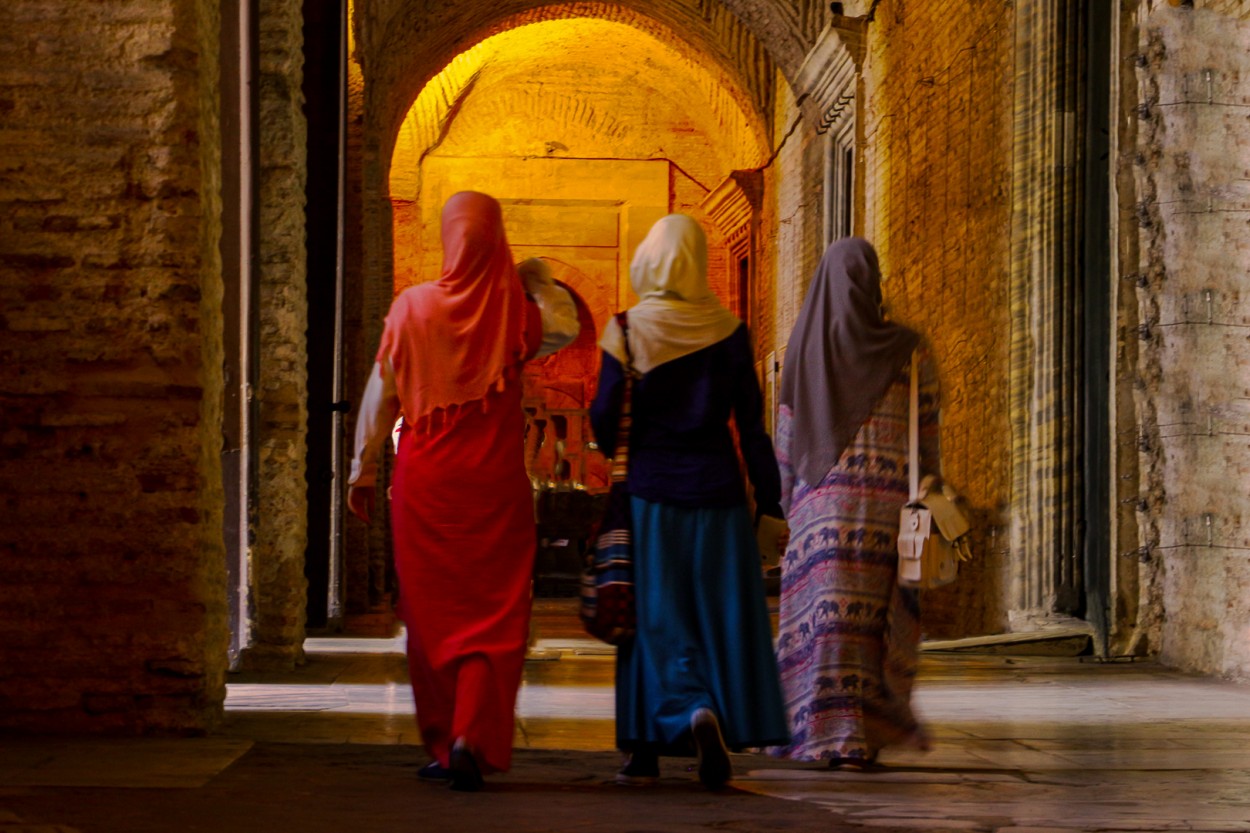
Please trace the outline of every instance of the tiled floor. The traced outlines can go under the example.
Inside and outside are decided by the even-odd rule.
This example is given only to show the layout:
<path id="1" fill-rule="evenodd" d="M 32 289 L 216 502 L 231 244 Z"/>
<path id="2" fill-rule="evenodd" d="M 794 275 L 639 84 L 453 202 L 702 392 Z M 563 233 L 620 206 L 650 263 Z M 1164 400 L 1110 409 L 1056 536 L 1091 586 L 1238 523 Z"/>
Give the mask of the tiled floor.
<path id="1" fill-rule="evenodd" d="M 185 830 L 284 833 L 298 813 L 300 831 L 358 829 L 365 833 L 412 829 L 411 818 L 423 819 L 423 830 L 533 831 L 864 830 L 1065 833 L 1076 831 L 1250 831 L 1250 686 L 1184 675 L 1147 663 L 1099 663 L 1080 659 L 926 653 L 917 690 L 917 706 L 936 740 L 931 753 L 886 750 L 877 771 L 850 773 L 756 755 L 735 756 L 735 793 L 717 797 L 697 788 L 684 760 L 665 760 L 662 784 L 652 792 L 614 787 L 612 650 L 584 639 L 564 604 L 539 605 L 537 638 L 518 703 L 518 766 L 477 803 L 415 783 L 414 768 L 422 762 L 400 640 L 309 639 L 309 664 L 290 674 L 231 676 L 225 732 L 215 738 L 175 740 L 39 739 L 0 743 L 0 833 Z"/>

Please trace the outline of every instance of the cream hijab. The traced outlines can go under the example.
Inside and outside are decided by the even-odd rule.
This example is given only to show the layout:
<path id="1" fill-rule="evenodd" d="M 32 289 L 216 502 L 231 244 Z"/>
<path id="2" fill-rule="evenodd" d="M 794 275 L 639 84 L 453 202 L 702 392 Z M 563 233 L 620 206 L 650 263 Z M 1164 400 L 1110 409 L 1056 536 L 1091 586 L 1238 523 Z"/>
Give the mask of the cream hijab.
<path id="1" fill-rule="evenodd" d="M 631 284 L 641 301 L 628 311 L 629 344 L 634 369 L 642 375 L 662 364 L 695 352 L 725 339 L 741 325 L 741 321 L 722 305 L 709 288 L 707 279 L 708 257 L 706 236 L 697 222 L 685 214 L 670 214 L 656 222 L 636 251 L 630 268 Z M 621 330 L 614 317 L 608 324 L 600 341 L 601 348 L 623 364 L 629 363 Z"/>

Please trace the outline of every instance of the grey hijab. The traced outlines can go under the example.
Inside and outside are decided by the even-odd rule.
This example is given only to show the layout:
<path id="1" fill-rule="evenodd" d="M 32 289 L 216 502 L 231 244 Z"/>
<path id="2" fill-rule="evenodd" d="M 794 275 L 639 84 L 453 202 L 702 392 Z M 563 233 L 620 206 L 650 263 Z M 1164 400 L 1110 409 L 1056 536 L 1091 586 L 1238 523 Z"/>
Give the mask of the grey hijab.
<path id="1" fill-rule="evenodd" d="M 880 270 L 875 249 L 863 238 L 845 238 L 830 245 L 820 262 L 788 344 L 782 376 L 780 402 L 792 409 L 793 431 L 791 458 L 799 478 L 814 486 L 821 482 L 872 412 L 918 344 L 920 336 L 908 328 L 884 320 L 881 314 Z"/>

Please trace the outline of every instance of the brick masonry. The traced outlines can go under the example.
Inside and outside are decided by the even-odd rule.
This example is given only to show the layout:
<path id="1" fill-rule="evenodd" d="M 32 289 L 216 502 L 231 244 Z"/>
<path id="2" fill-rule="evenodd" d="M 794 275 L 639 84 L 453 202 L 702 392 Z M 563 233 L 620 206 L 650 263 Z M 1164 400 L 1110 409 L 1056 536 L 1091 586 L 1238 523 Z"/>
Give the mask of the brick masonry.
<path id="1" fill-rule="evenodd" d="M 876 244 L 881 258 L 887 307 L 895 318 L 915 327 L 931 342 L 941 375 L 943 471 L 973 506 L 979 520 L 978 557 L 954 586 L 926 594 L 923 607 L 926 632 L 935 637 L 999 632 L 1005 628 L 1007 570 L 1002 543 L 1003 512 L 1010 499 L 1009 435 L 1006 387 L 1007 345 L 1007 275 L 1010 251 L 1011 127 L 1012 16 L 1009 4 L 926 3 L 882 6 L 871 27 L 864 69 L 863 156 L 865 191 L 863 233 Z"/>
<path id="2" fill-rule="evenodd" d="M 222 391 L 218 4 L 202 0 L 11 0 L 0 12 L 0 729 L 190 732 L 209 731 L 221 716 L 227 644 L 220 460 Z M 1122 3 L 1117 66 L 1117 418 L 1116 620 L 1130 632 L 1119 647 L 1204 673 L 1250 677 L 1246 500 L 1238 475 L 1247 471 L 1246 211 L 1248 11 L 1243 2 Z M 892 314 L 930 335 L 943 365 L 947 473 L 963 488 L 984 523 L 980 563 L 955 590 L 930 595 L 925 607 L 930 636 L 1002 630 L 1015 558 L 998 533 L 1012 523 L 1008 333 L 1010 302 L 1014 6 L 1008 3 L 846 3 L 847 15 L 876 10 L 868 31 L 860 104 L 863 205 L 857 228 L 879 245 Z M 773 151 L 759 155 L 768 195 L 761 220 L 759 344 L 782 347 L 822 248 L 823 139 L 803 118 L 789 85 L 826 22 L 825 4 L 776 0 L 661 0 L 547 7 L 521 0 L 479 6 L 359 0 L 352 49 L 348 182 L 349 391 L 357 391 L 391 290 L 390 146 L 415 92 L 466 45 L 521 23 L 598 13 L 662 39 L 680 32 L 679 61 L 703 61 L 710 75 L 738 79 L 729 97 L 756 124 L 748 132 L 730 124 L 719 136 L 771 136 Z M 256 640 L 247 662 L 288 667 L 299 661 L 303 629 L 304 292 L 299 2 L 262 0 L 262 32 L 260 506 L 255 542 Z M 692 208 L 738 158 L 700 156 L 703 126 L 670 143 L 686 174 L 673 179 L 674 205 Z M 540 101 L 537 127 L 564 119 L 583 141 L 638 122 L 642 105 L 620 96 L 611 119 L 574 121 L 573 86 L 565 97 Z M 347 588 L 371 609 L 383 604 L 377 540 Z M 495 90 L 518 113 L 533 102 L 516 85 Z M 490 122 L 469 108 L 464 127 Z"/>
<path id="3" fill-rule="evenodd" d="M 219 25 L 215 1 L 149 0 L 111 4 L 16 0 L 0 8 L 0 431 L 0 728 L 32 730 L 203 731 L 219 719 L 224 691 L 226 629 L 219 452 L 221 400 L 220 153 L 216 97 Z"/>

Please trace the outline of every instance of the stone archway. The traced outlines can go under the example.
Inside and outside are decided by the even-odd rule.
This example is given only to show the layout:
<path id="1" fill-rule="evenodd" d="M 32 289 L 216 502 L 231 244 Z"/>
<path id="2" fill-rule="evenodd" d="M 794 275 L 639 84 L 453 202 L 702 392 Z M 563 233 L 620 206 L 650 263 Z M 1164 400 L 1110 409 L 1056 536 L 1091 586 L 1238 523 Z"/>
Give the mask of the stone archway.
<path id="1" fill-rule="evenodd" d="M 349 122 L 354 126 L 348 177 L 357 178 L 361 188 L 348 211 L 348 224 L 360 228 L 360 237 L 347 243 L 353 259 L 346 268 L 349 287 L 362 287 L 361 296 L 349 300 L 349 314 L 360 316 L 364 343 L 376 343 L 381 319 L 389 302 L 394 243 L 391 237 L 391 163 L 406 117 L 419 96 L 442 71 L 456 72 L 457 63 L 490 36 L 531 24 L 567 20 L 597 20 L 615 22 L 654 37 L 709 79 L 700 86 L 713 89 L 721 113 L 736 109 L 745 113 L 762 151 L 747 167 L 764 163 L 771 143 L 778 67 L 786 78 L 797 77 L 807 51 L 829 19 L 828 6 L 815 0 L 707 3 L 694 0 L 634 0 L 624 3 L 579 2 L 546 5 L 525 0 L 511 0 L 471 9 L 465 4 L 435 8 L 408 0 L 359 0 L 353 4 L 353 56 Z M 348 389 L 354 389 L 364 377 L 367 347 L 350 367 Z M 444 114 L 459 104 L 459 89 L 435 89 Z M 723 177 L 715 176 L 709 188 Z"/>
<path id="2" fill-rule="evenodd" d="M 458 3 L 455 15 L 420 3 L 355 2 L 353 51 L 349 177 L 361 185 L 347 219 L 362 235 L 349 245 L 347 318 L 360 322 L 348 336 L 348 391 L 361 388 L 389 301 L 400 288 L 432 278 L 438 268 L 437 217 L 442 201 L 457 189 L 476 188 L 501 198 L 516 258 L 542 256 L 570 264 L 597 289 L 570 284 L 585 300 L 597 333 L 610 313 L 632 302 L 627 276 L 629 257 L 655 219 L 671 211 L 686 211 L 702 221 L 711 233 L 712 285 L 728 303 L 739 266 L 705 208 L 705 197 L 733 172 L 767 166 L 775 139 L 772 121 L 779 80 L 773 53 L 784 55 L 789 76 L 829 15 L 823 4 L 758 3 L 740 19 L 727 4 L 656 0 L 621 3 L 563 3 L 545 6 L 508 0 L 468 13 Z M 367 562 L 369 575 L 385 571 L 386 533 L 349 528 L 345 557 Z M 581 241 L 564 233 L 570 226 L 581 229 Z M 584 474 L 594 482 L 594 464 Z"/>

